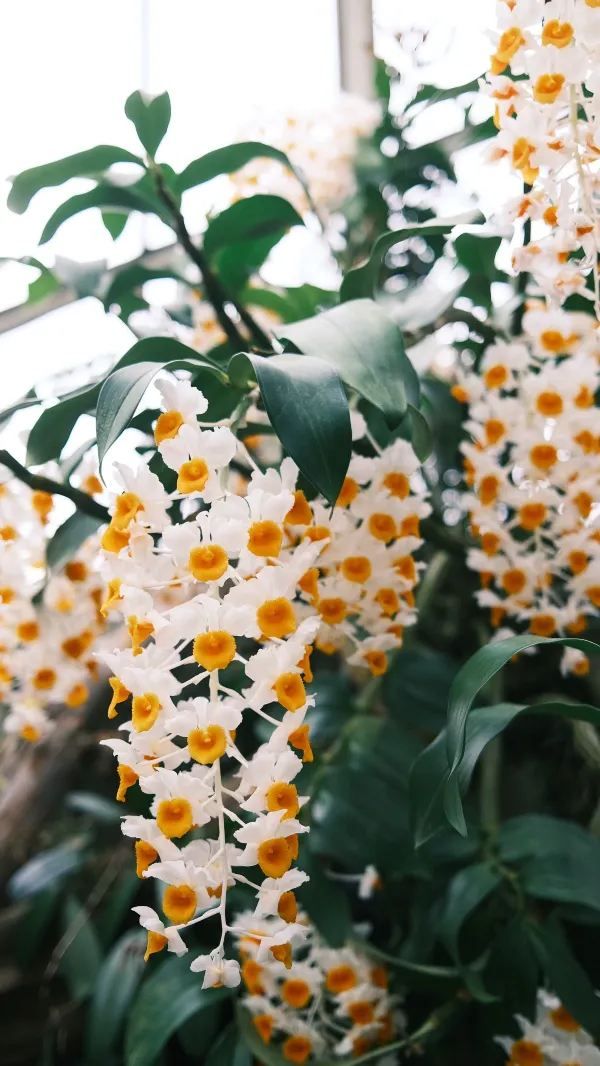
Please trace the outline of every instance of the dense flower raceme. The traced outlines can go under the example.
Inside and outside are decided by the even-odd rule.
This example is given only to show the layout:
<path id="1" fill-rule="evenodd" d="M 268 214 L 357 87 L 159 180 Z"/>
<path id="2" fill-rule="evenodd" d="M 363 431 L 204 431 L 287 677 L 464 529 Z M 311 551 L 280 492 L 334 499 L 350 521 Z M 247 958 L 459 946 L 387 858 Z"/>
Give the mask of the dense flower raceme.
<path id="1" fill-rule="evenodd" d="M 470 404 L 467 427 L 473 442 L 464 445 L 467 480 L 473 491 L 465 500 L 479 546 L 469 553 L 468 564 L 481 575 L 480 604 L 492 609 L 492 622 L 546 636 L 581 633 L 600 606 L 600 535 L 597 504 L 600 499 L 598 411 L 599 363 L 597 276 L 598 224 L 594 194 L 596 149 L 598 50 L 600 46 L 600 7 L 585 0 L 519 0 L 509 3 L 499 2 L 500 31 L 488 87 L 497 104 L 498 133 L 493 155 L 509 159 L 531 189 L 508 206 L 500 221 L 532 220 L 534 239 L 513 255 L 514 270 L 530 272 L 544 299 L 530 300 L 523 321 L 523 335 L 513 342 L 492 344 L 483 358 L 479 374 L 462 375 L 454 391 L 457 398 Z M 586 672 L 586 656 L 569 648 L 563 659 L 565 671 Z M 576 311 L 560 305 L 574 293 L 584 298 Z"/>
<path id="2" fill-rule="evenodd" d="M 86 703 L 99 667 L 92 654 L 103 630 L 104 620 L 100 611 L 103 584 L 99 571 L 99 543 L 97 537 L 90 537 L 63 569 L 55 573 L 49 572 L 46 562 L 46 548 L 53 525 L 54 498 L 46 492 L 31 490 L 6 472 L 0 484 L 0 684 L 2 704 L 8 709 L 3 721 L 4 731 L 33 743 L 42 739 L 54 728 L 60 708 L 77 709 Z M 100 482 L 90 473 L 85 490 L 97 495 L 103 490 Z"/>
<path id="3" fill-rule="evenodd" d="M 296 486 L 297 469 L 289 458 L 264 473 L 254 469 L 244 495 L 227 487 L 240 481 L 229 466 L 241 447 L 229 428 L 199 423 L 207 405 L 203 395 L 187 382 L 170 379 L 159 383 L 165 409 L 154 427 L 158 450 L 177 480 L 170 494 L 145 463 L 134 472 L 118 464 L 114 471 L 123 488 L 113 503 L 111 522 L 102 537 L 108 592 L 103 611 L 115 610 L 123 617 L 132 645 L 102 657 L 112 671 L 110 717 L 131 697 L 132 720 L 122 726 L 124 739 L 106 741 L 118 758 L 119 800 L 134 782 L 152 798 L 151 817 L 125 817 L 122 830 L 136 840 L 137 873 L 166 883 L 161 905 L 168 925 L 152 910 L 142 907 L 139 918 L 148 931 L 148 954 L 164 948 L 183 954 L 182 930 L 215 914 L 221 918 L 221 940 L 212 954 L 196 960 L 191 967 L 205 972 L 204 984 L 238 983 L 238 962 L 225 956 L 227 889 L 238 881 L 256 890 L 256 917 L 271 916 L 269 934 L 261 939 L 261 951 L 289 965 L 292 944 L 305 939 L 305 926 L 296 921 L 295 890 L 307 877 L 292 867 L 305 826 L 296 818 L 304 801 L 294 783 L 304 761 L 312 759 L 306 712 L 315 700 L 304 689 L 310 675 L 310 650 L 315 641 L 350 643 L 352 658 L 375 674 L 385 670 L 387 649 L 400 643 L 397 619 L 415 619 L 405 600 L 417 577 L 406 561 L 418 542 L 418 519 L 426 504 L 411 494 L 409 480 L 416 466 L 400 442 L 372 460 L 355 458 L 334 517 L 319 503 L 310 504 Z M 251 756 L 246 758 L 236 745 L 236 732 L 246 715 L 256 715 L 271 726 L 270 738 Z M 344 559 L 363 558 L 360 580 L 342 574 Z M 337 524 L 348 536 L 342 557 L 334 544 Z M 267 879 L 259 884 L 245 874 L 256 866 Z M 207 696 L 188 692 L 201 681 L 208 686 Z M 181 521 L 172 521 L 172 506 L 179 505 Z M 264 709 L 279 702 L 283 716 Z M 234 825 L 233 842 L 227 841 L 226 824 Z M 200 840 L 189 834 L 197 827 L 204 833 Z"/>
<path id="4" fill-rule="evenodd" d="M 276 1043 L 285 1061 L 304 1064 L 309 1058 L 333 1053 L 342 1056 L 359 1055 L 379 1045 L 389 1043 L 404 1026 L 404 1017 L 398 1006 L 398 998 L 388 992 L 388 974 L 386 968 L 351 945 L 333 950 L 323 943 L 305 915 L 300 914 L 299 919 L 305 930 L 305 937 L 300 946 L 294 949 L 289 970 L 261 949 L 261 936 L 269 936 L 273 922 L 273 917 L 261 916 L 258 922 L 255 914 L 239 914 L 236 924 L 236 936 L 242 965 L 241 972 L 246 991 L 242 1002 L 251 1014 L 253 1024 L 264 1043 Z"/>
<path id="5" fill-rule="evenodd" d="M 507 1054 L 507 1066 L 600 1066 L 600 1051 L 590 1036 L 577 1022 L 555 996 L 539 990 L 535 1020 L 531 1022 L 520 1016 L 516 1016 L 522 1033 L 517 1039 L 499 1037 L 498 1042 Z"/>
<path id="6" fill-rule="evenodd" d="M 380 104 L 349 94 L 341 94 L 334 104 L 284 113 L 280 112 L 243 128 L 243 139 L 263 142 L 282 151 L 301 174 L 309 188 L 313 202 L 321 212 L 327 213 L 336 210 L 356 189 L 355 163 L 359 141 L 373 133 L 381 117 Z M 235 200 L 259 193 L 277 194 L 288 200 L 303 214 L 309 206 L 297 178 L 279 162 L 264 158 L 256 158 L 231 177 L 232 193 Z"/>

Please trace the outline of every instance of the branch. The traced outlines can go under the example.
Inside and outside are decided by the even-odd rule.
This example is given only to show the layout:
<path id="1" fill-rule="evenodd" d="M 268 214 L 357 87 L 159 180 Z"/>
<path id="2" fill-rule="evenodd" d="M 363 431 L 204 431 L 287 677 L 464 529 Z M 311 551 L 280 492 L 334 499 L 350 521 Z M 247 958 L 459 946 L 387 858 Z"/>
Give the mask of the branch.
<path id="1" fill-rule="evenodd" d="M 42 475 L 33 474 L 7 451 L 3 449 L 0 452 L 0 464 L 6 467 L 21 481 L 35 491 L 47 492 L 53 495 L 60 495 L 72 501 L 80 512 L 96 518 L 103 522 L 110 522 L 110 515 L 106 507 L 94 500 L 91 496 L 67 483 L 61 483 Z"/>
<path id="2" fill-rule="evenodd" d="M 188 231 L 183 216 L 173 195 L 165 182 L 161 169 L 154 161 L 150 159 L 149 168 L 154 178 L 158 195 L 171 214 L 175 230 L 182 246 L 201 273 L 207 297 L 212 305 L 222 328 L 233 345 L 239 349 L 245 347 L 245 342 L 237 327 L 227 313 L 225 306 L 228 302 L 234 307 L 240 318 L 257 344 L 270 350 L 272 346 L 268 336 L 260 327 L 249 312 L 228 294 L 217 275 L 213 273 L 203 250 L 194 244 Z"/>

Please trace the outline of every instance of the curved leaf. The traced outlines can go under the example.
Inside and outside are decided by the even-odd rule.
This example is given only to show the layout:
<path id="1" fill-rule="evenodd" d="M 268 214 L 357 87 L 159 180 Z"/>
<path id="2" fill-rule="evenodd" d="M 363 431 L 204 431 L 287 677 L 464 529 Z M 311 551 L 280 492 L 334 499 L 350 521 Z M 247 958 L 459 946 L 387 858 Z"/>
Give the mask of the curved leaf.
<path id="1" fill-rule="evenodd" d="M 135 186 L 120 186 L 103 183 L 86 192 L 73 196 L 61 204 L 53 213 L 45 225 L 39 241 L 40 246 L 51 239 L 63 223 L 76 215 L 92 208 L 109 209 L 113 212 L 117 211 L 124 212 L 138 211 L 143 213 L 154 212 L 161 215 L 161 210 L 158 201 L 155 205 L 149 198 L 135 191 Z"/>
<path id="2" fill-rule="evenodd" d="M 236 1025 L 232 1022 L 221 1034 L 210 1051 L 206 1059 L 206 1066 L 251 1066 L 251 1057 L 250 1050 L 242 1041 Z"/>
<path id="3" fill-rule="evenodd" d="M 231 990 L 226 988 L 201 989 L 201 978 L 190 971 L 188 958 L 174 958 L 161 963 L 157 969 L 143 984 L 130 1012 L 125 1039 L 125 1066 L 151 1066 L 157 1059 L 168 1041 L 181 1025 L 199 1011 L 211 1010 L 223 999 L 232 995 Z"/>
<path id="4" fill-rule="evenodd" d="M 89 536 L 94 533 L 101 523 L 101 519 L 75 511 L 56 531 L 47 545 L 46 556 L 48 567 L 54 570 L 61 569 L 73 556 Z"/>
<path id="5" fill-rule="evenodd" d="M 218 176 L 235 172 L 252 160 L 258 158 L 270 158 L 280 163 L 294 174 L 308 195 L 308 189 L 300 171 L 294 167 L 284 152 L 272 146 L 256 141 L 246 141 L 231 144 L 210 152 L 194 160 L 186 166 L 177 179 L 177 187 L 180 192 L 211 180 Z"/>
<path id="6" fill-rule="evenodd" d="M 222 371 L 199 358 L 193 351 L 182 344 L 177 346 L 193 358 L 168 359 L 163 362 L 139 362 L 116 370 L 107 377 L 99 392 L 96 414 L 96 428 L 99 462 L 102 462 L 108 450 L 130 423 L 141 400 L 155 376 L 162 370 L 186 369 L 195 374 L 203 367 L 224 380 L 225 376 Z"/>
<path id="7" fill-rule="evenodd" d="M 454 877 L 450 883 L 443 912 L 439 920 L 438 933 L 453 958 L 459 961 L 459 936 L 461 928 L 472 911 L 490 895 L 500 882 L 500 874 L 485 862 L 461 869 Z"/>
<path id="8" fill-rule="evenodd" d="M 293 206 L 284 198 L 269 194 L 257 194 L 245 199 L 239 200 L 211 219 L 204 235 L 204 249 L 206 254 L 211 257 L 220 250 L 231 245 L 239 245 L 246 241 L 270 237 L 275 244 L 293 225 L 303 225 L 303 220 Z"/>
<path id="9" fill-rule="evenodd" d="M 337 372 L 321 359 L 291 354 L 264 357 L 253 354 L 238 353 L 230 362 L 230 372 L 235 384 L 242 382 L 248 377 L 248 370 L 253 370 L 271 423 L 284 447 L 308 480 L 333 506 L 338 496 L 349 464 L 351 452 L 351 432 L 348 402 Z"/>
<path id="10" fill-rule="evenodd" d="M 536 953 L 553 989 L 569 1012 L 584 1026 L 596 1040 L 600 1039 L 600 1000 L 587 975 L 573 954 L 563 929 L 557 919 L 553 919 L 544 926 L 529 926 L 528 931 Z"/>
<path id="11" fill-rule="evenodd" d="M 59 185 L 74 177 L 88 177 L 100 174 L 116 163 L 132 163 L 143 166 L 143 160 L 138 156 L 120 147 L 109 145 L 99 145 L 93 148 L 73 154 L 55 161 L 23 171 L 14 178 L 7 202 L 10 209 L 18 213 L 24 213 L 34 195 L 41 189 Z"/>
<path id="12" fill-rule="evenodd" d="M 86 837 L 77 837 L 46 851 L 40 852 L 14 873 L 8 884 L 8 892 L 11 898 L 17 900 L 26 898 L 40 892 L 79 868 L 84 860 L 84 848 L 88 842 Z"/>
<path id="13" fill-rule="evenodd" d="M 466 724 L 469 713 L 476 695 L 493 676 L 514 656 L 528 648 L 543 645 L 556 645 L 574 648 L 589 654 L 600 654 L 600 645 L 590 640 L 572 637 L 549 638 L 524 635 L 509 638 L 491 643 L 480 649 L 464 664 L 454 680 L 450 694 L 448 710 L 447 743 L 448 758 L 452 772 L 456 769 L 464 753 Z"/>
<path id="14" fill-rule="evenodd" d="M 402 241 L 415 236 L 437 236 L 449 233 L 455 226 L 471 222 L 473 217 L 472 212 L 446 219 L 438 219 L 402 227 L 397 230 L 384 233 L 377 238 L 372 247 L 368 259 L 362 264 L 348 271 L 343 279 L 340 290 L 340 298 L 343 302 L 364 297 L 372 297 L 376 290 L 379 272 L 385 256 L 389 250 Z"/>
<path id="15" fill-rule="evenodd" d="M 134 125 L 140 141 L 150 156 L 153 158 L 168 129 L 171 116 L 171 106 L 169 94 L 165 92 L 155 96 L 135 90 L 128 98 L 125 104 L 125 114 Z"/>
<path id="16" fill-rule="evenodd" d="M 81 415 L 93 409 L 100 386 L 96 385 L 83 387 L 64 397 L 56 404 L 43 410 L 30 431 L 27 442 L 27 465 L 32 466 L 39 465 L 59 456 L 67 442 L 74 426 Z"/>
<path id="17" fill-rule="evenodd" d="M 347 384 L 384 412 L 388 419 L 397 422 L 407 409 L 407 400 L 419 406 L 419 386 L 415 371 L 405 352 L 402 335 L 396 326 L 373 300 L 365 299 L 352 301 L 323 312 L 313 317 L 289 324 L 276 331 L 280 337 L 288 338 L 301 352 L 323 359 L 334 367 Z"/>
<path id="18" fill-rule="evenodd" d="M 145 933 L 138 928 L 125 934 L 115 945 L 105 960 L 97 976 L 87 1020 L 85 1036 L 86 1062 L 90 1066 L 104 1066 L 118 1041 L 131 1003 L 144 971 Z"/>

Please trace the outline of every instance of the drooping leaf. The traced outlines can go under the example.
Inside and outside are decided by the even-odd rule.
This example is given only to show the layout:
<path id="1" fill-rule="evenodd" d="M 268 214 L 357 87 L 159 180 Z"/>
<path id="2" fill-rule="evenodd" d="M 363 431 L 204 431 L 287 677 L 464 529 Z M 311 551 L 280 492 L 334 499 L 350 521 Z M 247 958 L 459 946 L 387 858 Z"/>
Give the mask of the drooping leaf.
<path id="1" fill-rule="evenodd" d="M 112 238 L 116 240 L 123 232 L 128 220 L 128 215 L 107 210 L 101 212 L 102 222 Z"/>
<path id="2" fill-rule="evenodd" d="M 169 94 L 165 92 L 155 96 L 135 90 L 128 98 L 125 104 L 125 113 L 135 127 L 139 139 L 151 158 L 153 158 L 168 129 L 171 116 L 171 106 Z"/>
<path id="3" fill-rule="evenodd" d="M 280 163 L 294 174 L 306 192 L 307 186 L 299 170 L 292 165 L 288 157 L 280 150 L 264 143 L 255 141 L 245 141 L 231 144 L 210 152 L 194 160 L 186 166 L 177 179 L 177 185 L 180 192 L 209 181 L 220 175 L 230 174 L 240 169 L 253 159 L 266 158 L 274 160 Z"/>
<path id="4" fill-rule="evenodd" d="M 352 929 L 352 918 L 348 898 L 340 884 L 326 874 L 323 868 L 323 862 L 305 846 L 302 850 L 298 866 L 309 874 L 310 880 L 299 888 L 297 893 L 300 904 L 306 910 L 318 931 L 327 943 L 333 947 L 342 947 L 348 939 Z"/>
<path id="5" fill-rule="evenodd" d="M 145 933 L 138 929 L 125 933 L 111 950 L 98 972 L 88 1015 L 84 1040 L 86 1066 L 103 1066 L 115 1051 L 132 1001 L 144 971 Z"/>
<path id="6" fill-rule="evenodd" d="M 53 848 L 40 852 L 21 867 L 13 874 L 7 886 L 10 897 L 15 900 L 24 899 L 44 890 L 78 869 L 84 861 L 87 838 L 81 836 L 67 841 Z"/>
<path id="7" fill-rule="evenodd" d="M 451 955 L 456 961 L 460 961 L 459 937 L 463 924 L 471 913 L 490 895 L 500 882 L 500 874 L 487 863 L 482 862 L 462 869 L 453 878 L 448 889 L 444 908 L 439 922 L 438 933 Z"/>
<path id="8" fill-rule="evenodd" d="M 530 647 L 555 645 L 575 648 L 588 654 L 600 654 L 600 645 L 590 640 L 572 637 L 549 638 L 524 635 L 509 638 L 491 643 L 480 649 L 466 662 L 457 675 L 451 689 L 448 711 L 447 745 L 449 762 L 452 770 L 456 769 L 464 753 L 466 722 L 474 700 L 477 694 L 484 686 L 512 657 Z"/>
<path id="9" fill-rule="evenodd" d="M 552 855 L 563 854 L 588 856 L 590 850 L 600 852 L 600 844 L 588 831 L 575 823 L 546 815 L 534 813 L 514 817 L 503 823 L 499 829 L 497 837 L 497 847 L 502 860 L 509 863 L 518 862 L 532 858 L 545 858 Z"/>
<path id="10" fill-rule="evenodd" d="M 257 195 L 236 202 L 217 215 L 210 221 L 204 236 L 204 249 L 207 255 L 212 257 L 222 248 L 248 240 L 269 236 L 274 236 L 277 240 L 294 225 L 303 225 L 303 221 L 291 204 L 281 197 L 268 194 L 255 194 Z"/>
<path id="11" fill-rule="evenodd" d="M 259 288 L 255 286 L 249 286 L 243 290 L 240 297 L 244 305 L 250 307 L 261 307 L 273 312 L 284 322 L 290 322 L 309 317 L 336 305 L 338 301 L 338 295 L 337 291 L 323 289 L 314 285 L 307 284 L 284 289 Z"/>
<path id="12" fill-rule="evenodd" d="M 87 816 L 97 822 L 105 824 L 119 824 L 122 814 L 122 810 L 119 804 L 95 792 L 87 791 L 73 791 L 68 793 L 65 799 L 65 805 L 68 809 Z"/>
<path id="13" fill-rule="evenodd" d="M 141 158 L 125 149 L 110 145 L 100 145 L 90 149 L 76 153 L 50 163 L 25 170 L 14 178 L 7 202 L 10 209 L 18 213 L 24 213 L 34 195 L 41 189 L 59 185 L 74 177 L 90 177 L 104 173 L 111 166 L 118 163 L 132 163 L 142 166 L 143 162 Z"/>
<path id="14" fill-rule="evenodd" d="M 56 531 L 48 542 L 46 552 L 46 559 L 48 567 L 53 570 L 60 570 L 75 554 L 87 538 L 93 534 L 101 523 L 99 519 L 76 510 Z"/>
<path id="15" fill-rule="evenodd" d="M 30 431 L 27 442 L 27 466 L 38 465 L 58 457 L 68 440 L 74 426 L 81 415 L 92 410 L 96 402 L 99 386 L 86 386 L 64 397 L 56 404 L 47 408 L 42 412 Z"/>
<path id="16" fill-rule="evenodd" d="M 102 956 L 100 945 L 90 916 L 79 901 L 74 896 L 68 896 L 63 909 L 62 920 L 62 931 L 64 942 L 58 968 L 67 982 L 71 996 L 76 1000 L 85 999 L 92 991 L 100 968 Z"/>
<path id="17" fill-rule="evenodd" d="M 307 479 L 333 504 L 338 496 L 349 464 L 351 449 L 351 433 L 348 403 L 342 384 L 336 371 L 320 358 L 290 354 L 264 357 L 253 354 L 238 353 L 229 364 L 230 374 L 235 384 L 242 385 L 250 372 L 254 372 L 270 421 L 285 449 L 294 460 Z"/>
<path id="18" fill-rule="evenodd" d="M 211 1010 L 232 994 L 230 989 L 222 988 L 203 990 L 198 976 L 189 970 L 189 958 L 173 958 L 160 963 L 158 967 L 143 984 L 129 1012 L 125 1041 L 125 1066 L 150 1066 L 155 1063 L 170 1037 L 190 1018 L 200 1011 Z"/>
<path id="19" fill-rule="evenodd" d="M 432 431 L 428 422 L 420 410 L 409 403 L 407 413 L 411 428 L 410 435 L 413 447 L 418 459 L 424 463 L 431 453 L 433 440 Z"/>
<path id="20" fill-rule="evenodd" d="M 277 330 L 278 336 L 289 339 L 301 352 L 323 359 L 334 367 L 345 382 L 381 410 L 392 421 L 397 422 L 407 409 L 407 401 L 419 407 L 418 378 L 405 352 L 402 335 L 396 326 L 373 300 L 363 299 L 349 302 L 304 320 L 286 325 Z"/>
<path id="21" fill-rule="evenodd" d="M 108 209 L 112 211 L 128 214 L 133 211 L 144 213 L 153 212 L 162 216 L 163 212 L 158 201 L 154 202 L 147 196 L 140 193 L 139 186 L 110 185 L 106 181 L 83 193 L 75 195 L 62 203 L 53 213 L 45 225 L 39 240 L 40 245 L 50 240 L 64 222 L 77 215 L 92 208 Z"/>
<path id="22" fill-rule="evenodd" d="M 251 1066 L 251 1055 L 250 1050 L 242 1040 L 235 1024 L 231 1022 L 221 1034 L 212 1047 L 206 1059 L 206 1066 Z"/>
<path id="23" fill-rule="evenodd" d="M 472 221 L 472 214 L 445 219 L 436 219 L 418 224 L 403 226 L 397 230 L 384 233 L 377 238 L 365 263 L 348 271 L 343 279 L 340 291 L 340 298 L 343 302 L 363 298 L 370 298 L 374 296 L 381 266 L 385 256 L 395 245 L 411 237 L 420 236 L 424 237 L 449 234 L 455 226 Z"/>
<path id="24" fill-rule="evenodd" d="M 529 935 L 550 985 L 566 1008 L 576 1019 L 596 1040 L 600 1039 L 600 1000 L 585 971 L 573 954 L 563 928 L 557 919 L 552 919 L 544 925 L 529 926 Z"/>

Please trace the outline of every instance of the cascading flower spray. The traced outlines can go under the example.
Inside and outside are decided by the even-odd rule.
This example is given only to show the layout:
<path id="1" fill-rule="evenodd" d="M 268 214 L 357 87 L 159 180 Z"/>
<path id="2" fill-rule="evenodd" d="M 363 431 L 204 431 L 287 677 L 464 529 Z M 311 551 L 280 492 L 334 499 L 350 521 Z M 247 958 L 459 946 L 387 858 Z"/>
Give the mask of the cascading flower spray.
<path id="1" fill-rule="evenodd" d="M 600 381 L 598 249 L 600 238 L 596 188 L 600 148 L 598 144 L 598 60 L 600 56 L 600 8 L 591 0 L 498 0 L 499 32 L 486 89 L 494 101 L 498 132 L 491 158 L 507 161 L 525 182 L 525 192 L 511 201 L 498 217 L 501 226 L 527 224 L 532 238 L 512 253 L 514 270 L 529 275 L 540 293 L 528 301 L 522 321 L 523 335 L 509 342 L 498 342 L 487 349 L 478 374 L 461 375 L 453 393 L 470 407 L 467 425 L 472 441 L 464 445 L 466 477 L 472 491 L 465 500 L 479 547 L 469 552 L 468 565 L 479 573 L 483 587 L 478 602 L 492 610 L 492 623 L 547 636 L 580 633 L 600 607 L 600 535 L 597 504 L 600 497 L 598 410 L 596 399 Z M 564 651 L 563 669 L 584 674 L 589 666 L 584 655 L 575 649 Z"/>

